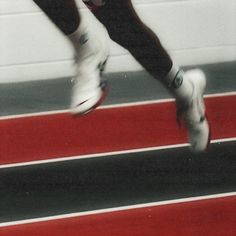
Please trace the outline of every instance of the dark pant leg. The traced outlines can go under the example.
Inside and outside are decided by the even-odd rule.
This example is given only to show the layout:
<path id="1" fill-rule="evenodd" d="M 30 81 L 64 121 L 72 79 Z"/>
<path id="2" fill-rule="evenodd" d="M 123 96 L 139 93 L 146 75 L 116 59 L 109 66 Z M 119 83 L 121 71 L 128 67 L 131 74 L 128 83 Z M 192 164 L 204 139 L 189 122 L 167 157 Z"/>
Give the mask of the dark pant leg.
<path id="1" fill-rule="evenodd" d="M 113 40 L 128 50 L 145 69 L 152 75 L 157 79 L 161 79 L 165 77 L 170 70 L 172 66 L 172 61 L 165 49 L 162 46 L 158 38 L 140 19 L 137 15 L 134 9 L 130 0 L 107 0 L 105 5 L 97 9 L 94 13 L 97 18 L 105 25 L 112 39 Z"/>
<path id="2" fill-rule="evenodd" d="M 76 4 L 74 0 L 33 0 L 46 14 L 54 23 L 64 34 L 68 35 L 72 33 L 78 28 L 80 20 L 79 13 Z"/>

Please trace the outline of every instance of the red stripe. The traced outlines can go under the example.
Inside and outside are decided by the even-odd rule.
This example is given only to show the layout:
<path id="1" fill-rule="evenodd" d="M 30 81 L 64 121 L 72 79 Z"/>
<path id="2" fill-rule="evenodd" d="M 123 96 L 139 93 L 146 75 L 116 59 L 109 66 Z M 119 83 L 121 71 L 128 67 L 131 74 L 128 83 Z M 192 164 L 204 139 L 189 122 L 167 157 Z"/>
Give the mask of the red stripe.
<path id="1" fill-rule="evenodd" d="M 74 235 L 89 236 L 102 236 L 106 235 L 113 236 L 181 236 L 198 236 L 202 235 L 213 236 L 236 236 L 236 196 L 216 199 L 206 200 L 192 202 L 167 205 L 129 210 L 107 213 L 63 219 L 44 222 L 34 223 L 23 225 L 4 227 L 0 229 L 3 236 L 48 236 L 52 235 L 61 236 L 70 236 Z"/>
<path id="2" fill-rule="evenodd" d="M 43 116 L 20 118 L 0 121 L 0 136 L 1 134 L 0 153 L 1 157 L 0 164 L 5 164 L 48 159 L 87 154 L 126 150 L 131 149 L 169 145 L 183 143 L 187 142 L 184 130 L 180 130 L 176 124 L 174 103 L 170 102 L 168 103 L 154 104 L 125 107 L 106 109 L 99 109 L 84 117 L 80 118 L 75 118 L 68 114 L 59 114 Z M 236 137 L 236 129 L 235 125 L 236 115 L 236 96 L 229 96 L 225 97 L 206 98 L 208 116 L 211 122 L 213 139 Z"/>

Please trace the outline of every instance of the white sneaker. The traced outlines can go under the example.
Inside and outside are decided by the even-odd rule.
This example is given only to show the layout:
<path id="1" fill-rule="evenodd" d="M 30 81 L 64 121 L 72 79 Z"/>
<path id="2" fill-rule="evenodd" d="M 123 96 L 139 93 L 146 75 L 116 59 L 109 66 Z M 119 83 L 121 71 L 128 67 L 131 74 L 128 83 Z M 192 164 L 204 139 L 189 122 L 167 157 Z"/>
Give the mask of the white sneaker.
<path id="1" fill-rule="evenodd" d="M 81 30 L 80 35 L 81 35 L 78 39 L 78 45 L 76 48 L 77 55 L 76 56 L 76 74 L 73 80 L 73 85 L 71 99 L 71 110 L 73 114 L 80 115 L 86 114 L 94 109 L 101 104 L 105 97 L 107 90 L 107 83 L 102 82 L 101 78 L 101 74 L 103 70 L 107 60 L 109 53 L 109 36 L 104 26 L 98 22 L 94 22 L 94 24 L 88 24 Z"/>
<path id="2" fill-rule="evenodd" d="M 204 73 L 200 70 L 197 69 L 188 71 L 184 75 L 184 80 L 188 80 L 192 85 L 193 89 L 193 93 L 191 99 L 185 102 L 177 102 L 177 117 L 178 121 L 182 120 L 188 131 L 189 140 L 191 147 L 194 152 L 201 152 L 206 150 L 210 142 L 210 130 L 208 121 L 205 114 L 205 107 L 204 102 L 203 95 L 206 85 L 206 79 Z"/>

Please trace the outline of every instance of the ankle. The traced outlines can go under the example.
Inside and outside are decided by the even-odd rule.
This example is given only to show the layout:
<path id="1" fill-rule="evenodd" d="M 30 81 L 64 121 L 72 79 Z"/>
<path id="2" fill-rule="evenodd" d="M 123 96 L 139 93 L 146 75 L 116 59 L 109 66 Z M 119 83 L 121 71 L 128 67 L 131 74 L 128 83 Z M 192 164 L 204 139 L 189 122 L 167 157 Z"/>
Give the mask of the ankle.
<path id="1" fill-rule="evenodd" d="M 187 77 L 184 71 L 175 65 L 173 65 L 170 71 L 167 75 L 165 79 L 164 84 L 165 86 L 168 90 L 173 96 L 176 100 L 178 102 L 183 102 L 188 101 L 191 99 L 193 92 L 193 86 L 189 79 Z"/>

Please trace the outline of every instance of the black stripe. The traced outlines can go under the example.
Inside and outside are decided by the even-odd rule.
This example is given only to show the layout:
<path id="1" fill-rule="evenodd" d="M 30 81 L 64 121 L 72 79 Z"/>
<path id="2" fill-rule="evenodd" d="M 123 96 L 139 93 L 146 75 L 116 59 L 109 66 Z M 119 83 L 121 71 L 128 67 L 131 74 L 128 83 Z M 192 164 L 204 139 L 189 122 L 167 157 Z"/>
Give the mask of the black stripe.
<path id="1" fill-rule="evenodd" d="M 33 166 L 20 167 L 0 170 L 1 188 L 0 200 L 1 206 L 1 222 L 61 214 L 127 205 L 194 196 L 213 194 L 227 192 L 236 191 L 236 167 L 235 162 L 236 142 L 214 144 L 208 153 L 199 155 L 193 155 L 185 148 L 138 153 L 71 161 L 58 163 L 44 164 Z"/>

